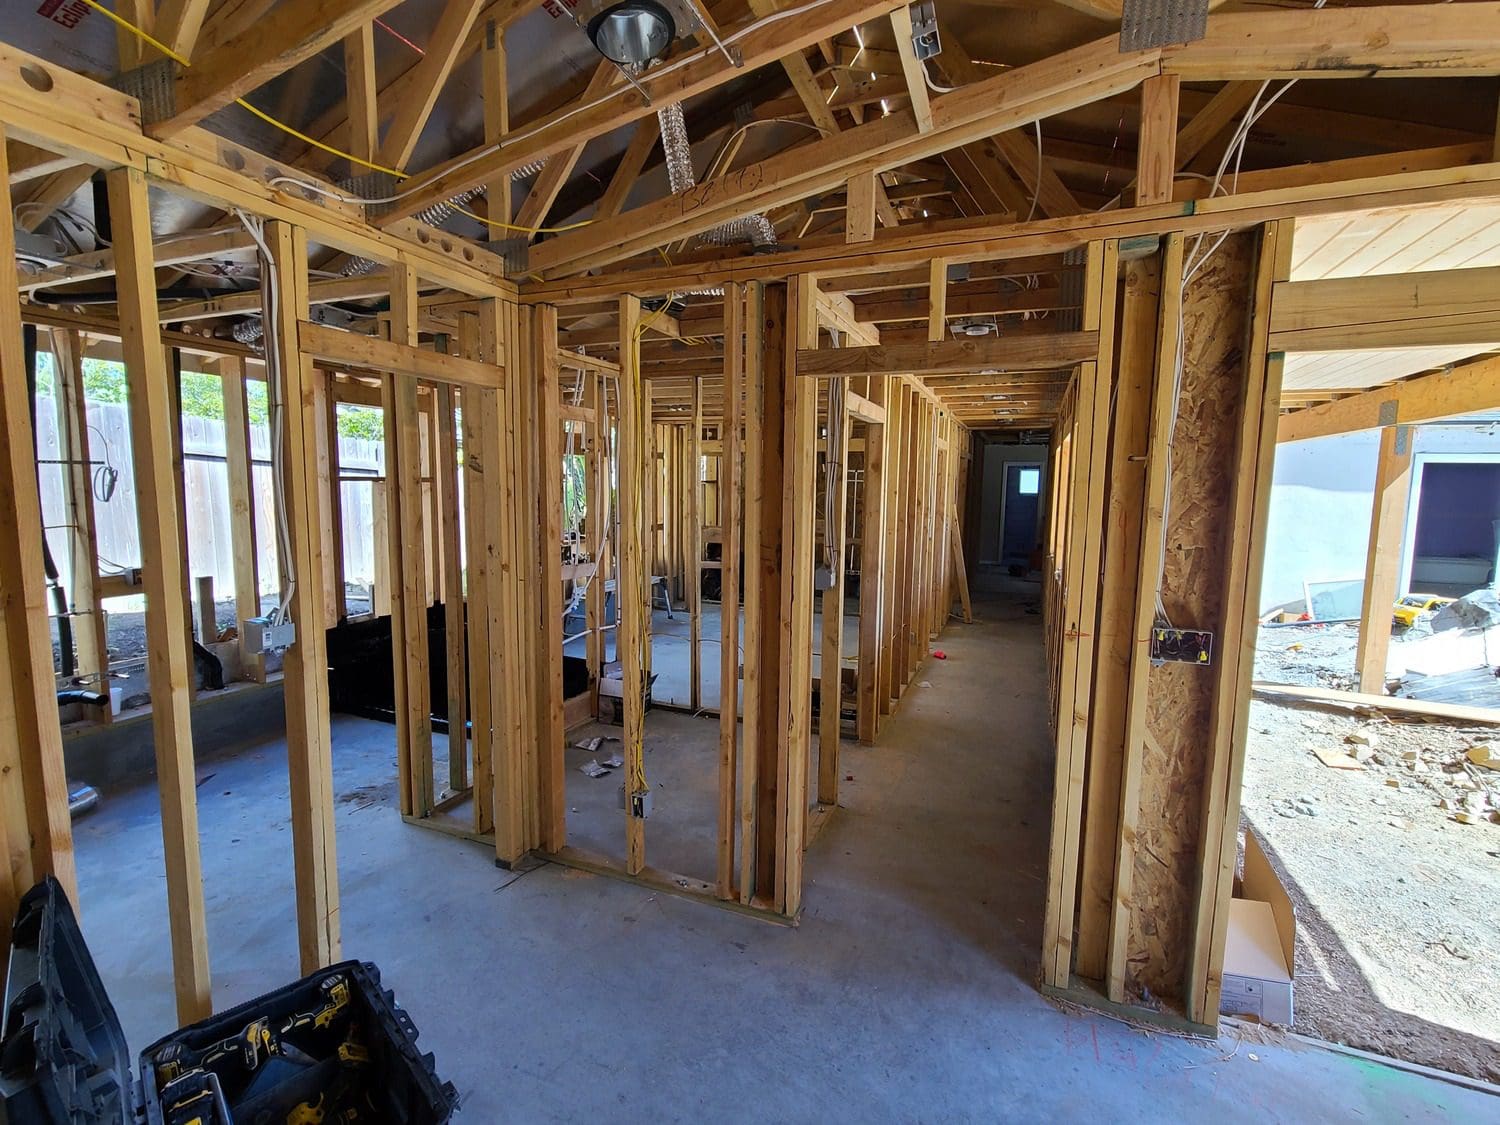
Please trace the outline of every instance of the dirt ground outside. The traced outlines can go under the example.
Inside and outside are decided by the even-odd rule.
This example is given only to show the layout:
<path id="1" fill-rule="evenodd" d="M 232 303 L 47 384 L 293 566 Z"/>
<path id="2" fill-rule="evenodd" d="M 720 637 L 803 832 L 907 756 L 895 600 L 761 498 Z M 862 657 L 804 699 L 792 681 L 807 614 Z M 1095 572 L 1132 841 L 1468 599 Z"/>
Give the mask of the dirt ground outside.
<path id="1" fill-rule="evenodd" d="M 1244 817 L 1258 834 L 1299 912 L 1295 973 L 1295 1031 L 1493 1082 L 1500 1081 L 1500 959 L 1496 956 L 1500 902 L 1500 823 L 1495 823 L 1500 772 L 1479 767 L 1467 758 L 1469 749 L 1488 744 L 1500 760 L 1500 727 L 1458 728 L 1443 724 L 1409 723 L 1256 699 L 1251 711 L 1243 803 Z M 1331 768 L 1314 751 L 1362 756 L 1359 769 Z"/>

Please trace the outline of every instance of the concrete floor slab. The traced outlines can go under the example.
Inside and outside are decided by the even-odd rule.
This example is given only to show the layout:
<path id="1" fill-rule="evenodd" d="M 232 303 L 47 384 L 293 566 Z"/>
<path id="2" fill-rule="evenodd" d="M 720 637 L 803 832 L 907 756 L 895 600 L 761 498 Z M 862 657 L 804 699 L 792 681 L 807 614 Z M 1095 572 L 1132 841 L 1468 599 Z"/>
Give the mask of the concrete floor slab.
<path id="1" fill-rule="evenodd" d="M 1485 1093 L 1302 1044 L 1203 1044 L 1143 1033 L 1098 1016 L 1058 1010 L 1034 988 L 1041 933 L 1051 776 L 1039 620 L 1019 600 L 982 603 L 975 626 L 953 625 L 941 642 L 950 659 L 926 664 L 876 749 L 846 747 L 841 810 L 810 851 L 804 915 L 790 930 L 620 881 L 546 864 L 524 875 L 500 870 L 481 846 L 403 824 L 396 814 L 391 727 L 339 716 L 333 721 L 344 954 L 376 961 L 464 1100 L 458 1121 L 1010 1121 L 1107 1119 L 1156 1122 L 1205 1115 L 1224 1121 L 1497 1120 L 1500 1103 Z M 284 744 L 269 741 L 246 753 L 201 761 L 198 774 L 215 1002 L 222 1009 L 297 977 Z M 175 1026 L 160 837 L 154 789 L 109 790 L 99 811 L 76 825 L 84 928 L 136 1051 Z M 711 742 L 716 724 L 696 719 Z"/>

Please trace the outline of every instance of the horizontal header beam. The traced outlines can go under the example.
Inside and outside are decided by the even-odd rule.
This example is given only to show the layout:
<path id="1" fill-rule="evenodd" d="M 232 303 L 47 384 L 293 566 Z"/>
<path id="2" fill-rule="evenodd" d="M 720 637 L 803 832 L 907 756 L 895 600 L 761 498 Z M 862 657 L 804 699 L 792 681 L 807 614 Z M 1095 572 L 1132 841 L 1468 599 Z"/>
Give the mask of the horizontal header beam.
<path id="1" fill-rule="evenodd" d="M 491 150 L 480 149 L 454 159 L 416 178 L 404 189 L 412 191 L 395 206 L 394 216 L 412 215 L 510 171 L 612 131 L 655 113 L 661 105 L 684 101 L 904 5 L 905 0 L 828 0 L 816 7 L 798 12 L 796 17 L 754 22 L 731 44 L 741 61 L 732 65 L 712 44 L 646 72 L 629 87 L 623 86 L 591 102 L 565 107 L 516 134 L 512 134 Z M 727 27 L 724 31 L 734 40 L 735 29 Z"/>
<path id="2" fill-rule="evenodd" d="M 954 339 L 924 344 L 897 344 L 850 348 L 798 350 L 796 358 L 796 375 L 816 377 L 977 374 L 1002 374 L 1006 372 L 1056 370 L 1070 367 L 1096 356 L 1098 345 L 1098 332 L 1082 331 L 1042 336 Z"/>
<path id="3" fill-rule="evenodd" d="M 301 320 L 299 324 L 299 345 L 303 354 L 316 361 L 391 374 L 401 374 L 432 381 L 482 389 L 502 389 L 504 352 L 500 353 L 501 365 L 497 366 L 358 334 Z"/>
<path id="4" fill-rule="evenodd" d="M 1500 266 L 1280 283 L 1273 289 L 1269 349 L 1284 352 L 1314 352 L 1500 343 Z"/>
<path id="5" fill-rule="evenodd" d="M 1412 378 L 1335 401 L 1282 414 L 1278 427 L 1278 442 L 1288 442 L 1404 424 L 1412 424 L 1486 411 L 1500 409 L 1500 358 L 1485 358 L 1445 371 Z"/>
<path id="6" fill-rule="evenodd" d="M 1500 197 L 1500 164 L 1493 163 L 1238 194 L 1206 200 L 1128 208 L 1019 223 L 1006 219 L 985 219 L 933 229 L 884 228 L 868 243 L 846 244 L 841 237 L 813 239 L 781 252 L 600 273 L 592 276 L 521 284 L 522 300 L 569 305 L 627 292 L 644 297 L 733 282 L 782 280 L 804 273 L 827 276 L 881 273 L 926 266 L 935 256 L 957 263 L 1003 259 L 1009 262 L 1076 249 L 1096 240 L 1242 229 L 1278 219 L 1349 213 L 1388 207 L 1446 203 Z"/>

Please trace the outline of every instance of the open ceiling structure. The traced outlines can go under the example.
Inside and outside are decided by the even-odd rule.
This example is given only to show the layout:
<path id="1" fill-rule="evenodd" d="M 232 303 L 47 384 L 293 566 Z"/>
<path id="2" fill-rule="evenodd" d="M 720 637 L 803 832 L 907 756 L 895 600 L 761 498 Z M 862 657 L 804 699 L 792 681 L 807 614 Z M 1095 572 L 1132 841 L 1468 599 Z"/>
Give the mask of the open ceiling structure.
<path id="1" fill-rule="evenodd" d="M 378 227 L 417 218 L 503 256 L 509 277 L 561 306 L 562 339 L 608 358 L 615 346 L 613 301 L 590 298 L 638 280 L 671 304 L 646 337 L 642 361 L 670 411 L 672 379 L 718 374 L 722 327 L 715 285 L 779 261 L 820 267 L 821 288 L 848 311 L 850 342 L 901 344 L 937 339 L 1023 339 L 1064 331 L 1077 316 L 1080 267 L 1036 237 L 1007 254 L 942 255 L 940 246 L 1004 230 L 1082 229 L 1133 212 L 1143 142 L 1142 78 L 1177 74 L 1172 161 L 1155 193 L 1189 215 L 1235 197 L 1389 174 L 1459 169 L 1493 159 L 1496 85 L 1475 48 L 1452 51 L 1455 21 L 1430 7 L 1326 10 L 1310 33 L 1297 4 L 1216 4 L 1205 39 L 1182 46 L 1122 53 L 1118 6 L 1083 0 L 944 2 L 937 10 L 941 52 L 924 62 L 912 56 L 907 7 L 888 0 L 720 3 L 661 60 L 632 76 L 599 55 L 564 4 L 529 0 L 178 0 L 158 6 L 146 42 L 86 0 L 73 0 L 73 26 L 27 11 L 13 36 L 20 48 L 130 89 L 154 68 L 173 68 L 170 105 L 145 104 L 148 134 L 167 141 L 200 127 L 276 161 L 270 187 L 314 200 L 386 200 L 363 208 Z M 252 339 L 260 303 L 253 243 L 225 212 L 160 197 L 153 215 L 164 324 L 186 333 Z M 11 165 L 18 218 L 44 248 L 23 282 L 32 302 L 108 316 L 111 254 L 98 227 L 89 169 L 12 142 Z M 1293 280 L 1489 263 L 1494 208 L 1379 210 L 1354 218 L 1341 213 L 1300 217 Z M 1287 366 L 1288 406 L 1324 401 L 1467 359 L 1488 347 L 1437 345 L 1377 352 L 1299 352 Z M 941 372 L 923 377 L 963 422 L 991 429 L 1047 423 L 1067 373 L 1062 362 L 1030 372 Z M 318 246 L 311 298 L 343 324 L 375 330 L 389 282 L 368 262 Z M 673 191 L 657 111 L 681 105 L 694 187 Z M 852 251 L 922 244 L 911 266 L 847 273 Z M 763 216 L 772 237 L 755 246 L 716 239 L 715 230 L 749 215 Z M 461 298 L 425 296 L 423 332 L 452 332 Z M 1222 161 L 1252 105 L 1261 109 L 1229 169 Z M 1495 18 L 1492 5 L 1470 4 L 1470 22 Z"/>

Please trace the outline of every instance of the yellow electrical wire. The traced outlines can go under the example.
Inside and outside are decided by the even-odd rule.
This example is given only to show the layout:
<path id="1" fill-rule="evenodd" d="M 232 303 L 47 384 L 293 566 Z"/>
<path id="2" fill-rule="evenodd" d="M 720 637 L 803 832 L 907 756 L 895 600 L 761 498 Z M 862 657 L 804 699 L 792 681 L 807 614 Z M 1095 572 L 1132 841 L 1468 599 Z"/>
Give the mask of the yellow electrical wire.
<path id="1" fill-rule="evenodd" d="M 639 378 L 640 364 L 640 345 L 643 334 L 653 323 L 664 315 L 667 307 L 666 302 L 638 324 L 632 334 L 631 346 L 634 370 L 637 374 L 631 392 L 635 400 L 635 413 L 643 428 L 653 426 L 652 419 L 645 414 L 644 381 Z M 649 792 L 649 781 L 645 773 L 643 744 L 632 738 L 632 744 L 627 749 L 627 762 L 630 773 L 630 794 Z M 644 488 L 637 486 L 632 497 L 632 514 L 636 528 L 643 526 L 644 521 L 643 498 Z M 644 636 L 640 640 L 643 649 L 635 655 L 645 669 Z M 652 603 L 649 583 L 645 594 L 647 607 Z M 643 478 L 648 469 L 642 464 L 637 470 Z"/>
<path id="2" fill-rule="evenodd" d="M 407 179 L 405 172 L 375 162 L 366 160 L 328 145 L 303 133 L 251 104 L 243 98 L 234 98 L 235 103 L 269 124 L 304 142 L 335 156 L 370 169 Z M 98 11 L 116 24 L 185 68 L 193 66 L 189 59 L 96 0 L 84 0 L 85 4 Z"/>
<path id="3" fill-rule="evenodd" d="M 391 175 L 398 180 L 409 178 L 408 174 L 398 169 L 358 157 L 316 139 L 283 122 L 255 106 L 243 98 L 236 98 L 235 103 L 265 122 L 295 138 L 315 148 L 360 166 Z"/>
<path id="4" fill-rule="evenodd" d="M 310 136 L 255 106 L 242 97 L 236 97 L 233 102 L 261 120 L 298 140 L 335 157 L 344 159 L 353 164 L 393 176 L 398 180 L 409 179 L 409 174 L 401 170 L 353 155 Z M 116 24 L 185 68 L 193 66 L 189 59 L 96 0 L 82 0 L 91 8 L 98 11 Z M 557 227 L 526 227 L 488 219 L 453 204 L 454 211 L 491 228 L 530 234 L 560 233 L 588 225 L 592 219 Z"/>
<path id="5" fill-rule="evenodd" d="M 583 220 L 575 223 L 554 227 L 543 227 L 537 228 L 515 225 L 482 217 L 460 206 L 449 203 L 454 211 L 475 221 L 493 228 L 531 234 L 544 233 L 560 233 L 580 228 L 591 224 L 594 220 Z"/>

